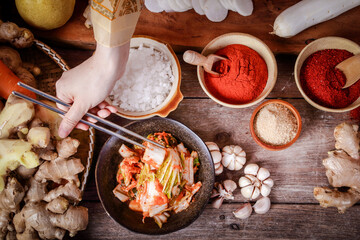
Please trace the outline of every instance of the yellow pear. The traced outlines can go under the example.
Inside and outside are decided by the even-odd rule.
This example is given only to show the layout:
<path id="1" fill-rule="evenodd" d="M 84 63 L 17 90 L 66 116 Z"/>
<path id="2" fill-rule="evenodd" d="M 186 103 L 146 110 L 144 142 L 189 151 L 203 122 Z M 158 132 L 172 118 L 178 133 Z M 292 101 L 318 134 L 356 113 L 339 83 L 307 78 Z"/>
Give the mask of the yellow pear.
<path id="1" fill-rule="evenodd" d="M 75 4 L 75 0 L 15 0 L 16 6 L 19 13 L 24 20 L 30 25 L 40 29 L 47 30 L 54 29 L 62 26 L 69 20 L 72 15 L 74 8 Z"/>

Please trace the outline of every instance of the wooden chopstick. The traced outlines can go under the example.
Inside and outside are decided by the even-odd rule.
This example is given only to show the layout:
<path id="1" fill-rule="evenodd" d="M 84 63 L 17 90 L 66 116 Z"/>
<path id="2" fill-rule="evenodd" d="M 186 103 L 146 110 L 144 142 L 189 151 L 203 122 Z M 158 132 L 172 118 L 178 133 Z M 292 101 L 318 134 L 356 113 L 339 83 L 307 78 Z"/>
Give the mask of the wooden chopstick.
<path id="1" fill-rule="evenodd" d="M 101 118 L 95 115 L 90 113 L 86 113 L 85 115 L 94 119 L 108 126 L 124 132 L 130 135 L 138 138 L 144 141 L 149 142 L 161 148 L 164 148 L 164 146 L 140 135 L 125 128 L 115 124 L 107 120 Z M 88 121 L 82 119 L 79 121 L 100 131 L 119 138 L 131 144 L 137 145 L 142 148 L 145 148 L 145 146 L 137 142 L 127 138 L 124 136 L 112 131 L 108 129 L 97 125 Z M 19 82 L 18 85 L 43 97 L 60 104 L 67 107 L 71 107 L 71 105 L 63 102 L 59 99 L 32 87 L 27 85 L 24 83 Z M 27 96 L 16 91 L 13 91 L 13 94 L 16 96 L 42 106 L 61 115 L 65 115 L 67 113 L 64 111 L 59 109 Z"/>

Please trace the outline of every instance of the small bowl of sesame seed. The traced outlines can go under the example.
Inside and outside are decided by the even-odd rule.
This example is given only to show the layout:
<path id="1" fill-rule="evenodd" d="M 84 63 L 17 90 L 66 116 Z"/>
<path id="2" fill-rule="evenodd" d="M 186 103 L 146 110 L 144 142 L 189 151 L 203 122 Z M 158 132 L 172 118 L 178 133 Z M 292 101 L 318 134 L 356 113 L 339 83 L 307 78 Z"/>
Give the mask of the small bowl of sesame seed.
<path id="1" fill-rule="evenodd" d="M 300 135 L 302 124 L 300 115 L 296 108 L 288 102 L 281 100 L 270 100 L 263 103 L 256 108 L 251 116 L 250 125 L 250 131 L 252 136 L 256 143 L 267 150 L 276 151 L 283 150 L 289 147 L 297 140 Z"/>

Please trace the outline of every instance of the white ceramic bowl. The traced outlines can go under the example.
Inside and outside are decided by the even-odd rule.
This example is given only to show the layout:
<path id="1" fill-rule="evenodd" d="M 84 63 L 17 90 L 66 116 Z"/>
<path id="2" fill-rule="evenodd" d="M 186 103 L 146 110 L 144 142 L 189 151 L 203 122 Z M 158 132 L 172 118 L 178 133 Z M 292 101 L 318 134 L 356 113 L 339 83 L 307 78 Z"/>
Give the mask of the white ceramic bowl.
<path id="1" fill-rule="evenodd" d="M 268 77 L 266 85 L 261 94 L 257 98 L 250 102 L 243 104 L 231 104 L 221 101 L 211 94 L 206 85 L 204 79 L 204 71 L 203 67 L 197 67 L 197 74 L 200 84 L 202 88 L 208 96 L 216 102 L 224 106 L 234 108 L 244 108 L 252 106 L 258 103 L 264 99 L 272 90 L 275 85 L 277 77 L 277 64 L 274 55 L 268 46 L 263 42 L 259 39 L 251 35 L 242 33 L 229 33 L 220 36 L 214 39 L 203 48 L 202 55 L 206 56 L 210 54 L 214 53 L 218 50 L 232 44 L 241 44 L 246 46 L 254 50 L 263 58 L 266 63 L 268 71 Z"/>
<path id="2" fill-rule="evenodd" d="M 304 98 L 309 104 L 318 109 L 329 112 L 346 112 L 354 109 L 360 106 L 360 97 L 354 102 L 345 108 L 341 108 L 337 109 L 325 107 L 318 104 L 312 100 L 307 96 L 302 88 L 300 80 L 300 74 L 301 68 L 305 60 L 312 54 L 318 51 L 328 49 L 342 49 L 351 52 L 355 55 L 360 53 L 360 46 L 354 42 L 344 38 L 338 37 L 325 37 L 316 40 L 312 42 L 303 49 L 298 56 L 295 65 L 294 71 L 295 81 L 298 88 L 300 92 Z"/>
<path id="3" fill-rule="evenodd" d="M 183 98 L 183 96 L 180 91 L 181 77 L 181 70 L 180 66 L 179 61 L 176 55 L 169 44 L 158 39 L 147 36 L 135 36 L 131 39 L 130 44 L 130 48 L 138 48 L 142 44 L 146 47 L 153 46 L 155 49 L 164 53 L 167 55 L 171 62 L 171 67 L 173 72 L 174 80 L 172 88 L 169 94 L 162 104 L 155 108 L 148 111 L 138 112 L 128 111 L 117 107 L 117 114 L 124 118 L 136 120 L 142 119 L 146 119 L 152 117 L 156 115 L 158 116 L 165 117 L 172 111 L 176 109 L 178 105 Z M 111 104 L 113 103 L 109 97 L 105 100 Z"/>

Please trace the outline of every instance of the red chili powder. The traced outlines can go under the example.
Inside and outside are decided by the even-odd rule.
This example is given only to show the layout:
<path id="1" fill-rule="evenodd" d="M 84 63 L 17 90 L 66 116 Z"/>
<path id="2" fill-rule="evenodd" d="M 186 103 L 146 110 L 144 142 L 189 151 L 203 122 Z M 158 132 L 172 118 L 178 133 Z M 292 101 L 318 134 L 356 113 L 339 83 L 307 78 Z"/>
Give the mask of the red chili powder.
<path id="1" fill-rule="evenodd" d="M 360 94 L 360 81 L 348 88 L 342 89 L 346 81 L 345 75 L 339 70 L 335 68 L 337 64 L 354 55 L 349 51 L 337 49 L 328 49 L 324 50 L 318 51 L 309 56 L 304 62 L 300 72 L 300 79 L 302 87 L 307 96 L 315 102 L 325 107 L 336 108 L 343 108 L 348 106 L 358 98 Z"/>
<path id="2" fill-rule="evenodd" d="M 250 102 L 259 96 L 265 87 L 268 77 L 267 65 L 261 56 L 257 52 L 246 46 L 238 44 L 233 44 L 217 51 L 216 54 L 227 58 L 228 60 L 219 61 L 214 64 L 213 69 L 216 72 L 220 73 L 220 76 L 215 76 L 205 72 L 205 83 L 209 91 L 218 99 L 224 102 L 232 104 L 241 104 Z"/>

